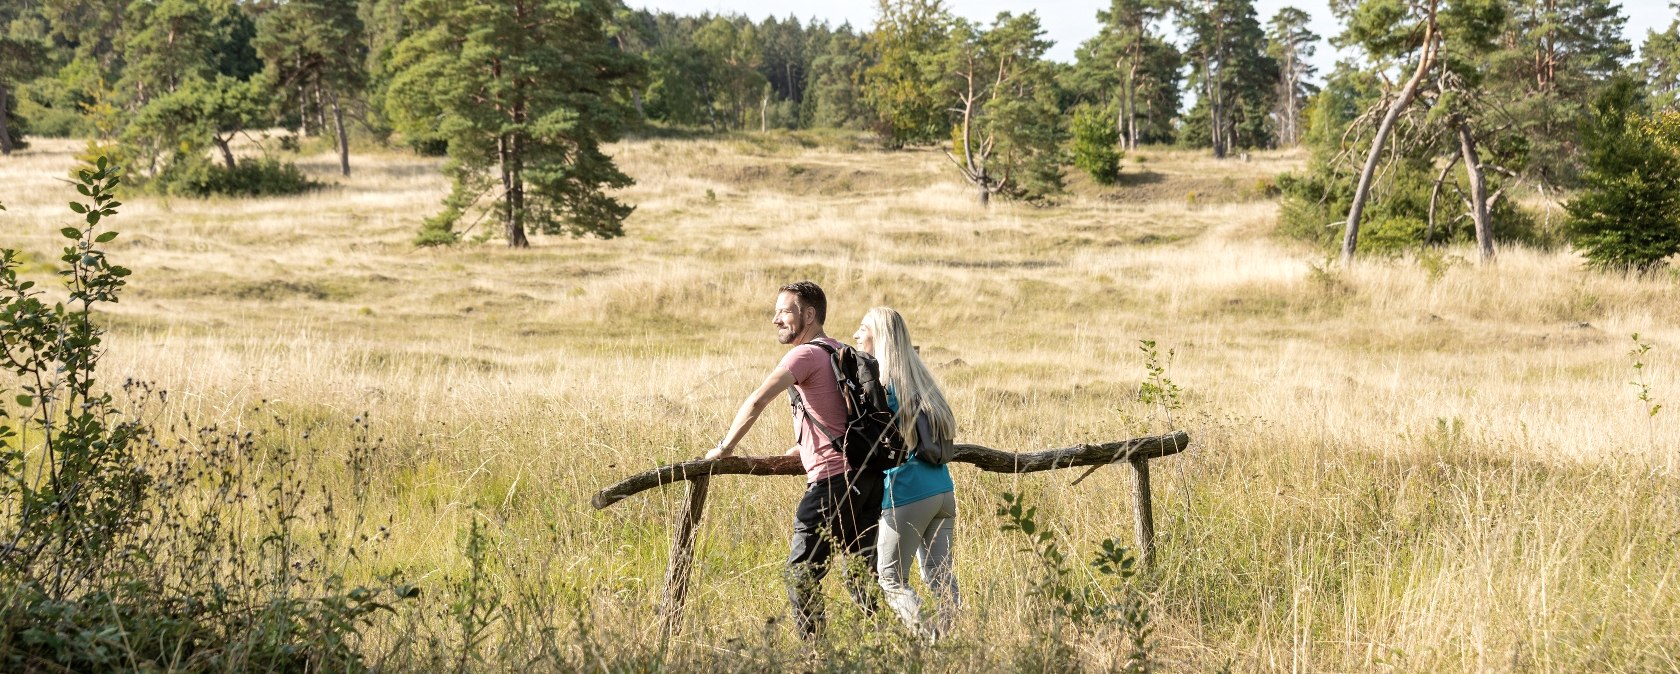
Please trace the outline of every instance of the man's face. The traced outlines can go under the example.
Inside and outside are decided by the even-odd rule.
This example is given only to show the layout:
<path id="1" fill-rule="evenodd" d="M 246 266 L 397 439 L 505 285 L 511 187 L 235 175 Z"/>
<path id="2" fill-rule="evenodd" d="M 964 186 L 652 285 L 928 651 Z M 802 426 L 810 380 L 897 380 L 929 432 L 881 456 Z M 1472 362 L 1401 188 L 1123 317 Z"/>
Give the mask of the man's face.
<path id="1" fill-rule="evenodd" d="M 804 309 L 798 304 L 797 297 L 793 293 L 781 292 L 777 298 L 772 323 L 777 327 L 777 339 L 780 344 L 792 344 L 804 330 L 807 324 L 804 318 Z"/>

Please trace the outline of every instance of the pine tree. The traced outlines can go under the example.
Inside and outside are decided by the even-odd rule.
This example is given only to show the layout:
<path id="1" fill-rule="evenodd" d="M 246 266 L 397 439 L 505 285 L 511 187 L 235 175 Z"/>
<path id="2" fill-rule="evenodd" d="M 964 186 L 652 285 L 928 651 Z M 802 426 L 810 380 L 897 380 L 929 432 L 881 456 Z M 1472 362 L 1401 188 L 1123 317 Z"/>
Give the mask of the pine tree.
<path id="1" fill-rule="evenodd" d="M 1116 126 L 1112 123 L 1106 110 L 1092 106 L 1082 106 L 1075 109 L 1072 116 L 1073 162 L 1075 166 L 1085 171 L 1099 184 L 1108 185 L 1115 183 L 1119 175 L 1121 154 L 1117 149 L 1120 139 Z"/>
<path id="2" fill-rule="evenodd" d="M 1659 108 L 1671 110 L 1680 109 L 1680 20 L 1675 20 L 1663 31 L 1649 30 L 1641 51 L 1639 70 L 1649 84 L 1652 103 Z M 1671 2 L 1670 7 L 1680 14 L 1680 2 Z"/>
<path id="3" fill-rule="evenodd" d="M 826 128 L 864 128 L 870 120 L 870 110 L 865 104 L 859 84 L 869 64 L 862 50 L 863 39 L 854 32 L 849 24 L 844 24 L 829 34 L 819 53 L 811 62 L 811 84 L 805 101 L 811 111 L 803 116 L 811 126 Z"/>
<path id="4" fill-rule="evenodd" d="M 946 89 L 950 107 L 956 111 L 957 123 L 951 131 L 952 149 L 946 154 L 977 190 L 980 203 L 985 206 L 993 193 L 1036 201 L 1059 192 L 1063 187 L 1062 133 L 1054 76 L 1043 55 L 1049 48 L 1035 12 L 1017 16 L 1003 12 L 989 29 L 982 30 L 962 20 L 955 22 L 945 56 L 948 74 Z"/>
<path id="5" fill-rule="evenodd" d="M 399 44 L 393 56 L 394 77 L 387 100 L 388 111 L 400 131 L 435 134 L 447 140 L 453 188 L 442 213 L 428 221 L 422 240 L 437 242 L 455 239 L 454 224 L 489 191 L 510 247 L 528 247 L 527 225 L 541 232 L 617 236 L 632 209 L 605 192 L 632 184 L 600 147 L 616 138 L 634 111 L 613 92 L 641 76 L 637 62 L 609 42 L 606 25 L 615 3 L 608 0 L 416 0 L 407 7 L 416 32 Z"/>
<path id="6" fill-rule="evenodd" d="M 1338 11 L 1345 23 L 1345 30 L 1338 39 L 1341 43 L 1361 47 L 1380 72 L 1397 61 L 1412 72 L 1397 91 L 1380 103 L 1386 109 L 1371 136 L 1369 147 L 1359 149 L 1365 158 L 1349 200 L 1340 258 L 1342 264 L 1351 265 L 1357 250 L 1362 219 L 1384 150 L 1399 119 L 1412 103 L 1426 78 L 1436 66 L 1441 37 L 1439 26 L 1440 0 L 1363 0 L 1356 3 L 1338 6 Z"/>
<path id="7" fill-rule="evenodd" d="M 1638 86 L 1628 78 L 1617 77 L 1593 103 L 1590 122 L 1584 127 L 1582 141 L 1587 150 L 1585 189 L 1564 206 L 1569 216 L 1566 226 L 1575 245 L 1584 253 L 1590 266 L 1603 269 L 1646 272 L 1663 266 L 1668 258 L 1680 252 L 1680 168 L 1680 157 L 1676 153 L 1680 132 L 1674 125 L 1658 125 L 1639 113 L 1640 105 Z"/>
<path id="8" fill-rule="evenodd" d="M 1494 210 L 1503 194 L 1490 174 L 1490 167 L 1510 171 L 1491 160 L 1489 149 L 1498 148 L 1505 137 L 1499 122 L 1508 118 L 1504 111 L 1505 102 L 1490 91 L 1489 59 L 1498 52 L 1496 38 L 1507 17 L 1503 3 L 1474 0 L 1453 0 L 1441 14 L 1439 29 L 1444 37 L 1439 56 L 1439 65 L 1432 83 L 1435 94 L 1424 101 L 1429 111 L 1426 121 L 1439 125 L 1442 137 L 1453 139 L 1438 151 L 1450 157 L 1436 180 L 1433 194 L 1439 195 L 1448 171 L 1456 164 L 1463 166 L 1468 191 L 1464 196 L 1467 213 L 1473 224 L 1480 260 L 1491 263 L 1494 256 Z M 1436 200 L 1432 198 L 1429 216 L 1432 233 Z M 1432 130 L 1426 125 L 1419 136 Z M 1422 144 L 1412 138 L 1412 145 Z"/>
<path id="9" fill-rule="evenodd" d="M 261 66 L 250 44 L 255 25 L 242 6 L 229 0 L 159 0 L 130 4 L 126 18 L 132 27 L 125 33 L 122 74 L 116 94 L 127 114 L 122 119 L 122 153 L 130 157 L 130 177 L 147 179 L 162 176 L 172 179 L 203 174 L 206 149 L 216 148 L 226 169 L 232 171 L 236 162 L 229 143 L 235 134 L 264 121 L 267 102 L 262 90 L 250 82 Z"/>
<path id="10" fill-rule="evenodd" d="M 1489 74 L 1489 94 L 1501 103 L 1501 111 L 1512 134 L 1524 140 L 1525 174 L 1546 184 L 1573 184 L 1584 148 L 1577 132 L 1590 113 L 1588 105 L 1633 54 L 1622 33 L 1627 20 L 1617 0 L 1504 0 L 1507 18 L 1499 42 L 1502 51 L 1489 57 L 1481 67 Z M 1471 10 L 1477 3 L 1461 0 L 1448 5 L 1460 12 Z"/>
<path id="11" fill-rule="evenodd" d="M 1273 144 L 1267 122 L 1276 93 L 1273 83 L 1278 80 L 1277 63 L 1265 53 L 1265 35 L 1258 22 L 1252 0 L 1192 0 L 1185 4 L 1183 23 L 1190 39 L 1186 52 L 1191 65 L 1191 80 L 1198 89 L 1199 98 L 1188 119 L 1186 132 L 1194 142 L 1212 147 L 1215 157 L 1223 158 L 1233 149 L 1265 147 Z"/>
<path id="12" fill-rule="evenodd" d="M 1159 0 L 1111 0 L 1109 9 L 1097 11 L 1096 18 L 1102 27 L 1098 35 L 1087 42 L 1082 61 L 1090 68 L 1104 70 L 1097 78 L 1105 83 L 1112 83 L 1113 93 L 1112 102 L 1117 111 L 1116 128 L 1127 149 L 1135 149 L 1139 140 L 1138 109 L 1145 99 L 1141 93 L 1151 72 L 1149 65 L 1152 58 L 1158 58 L 1162 39 L 1155 31 L 1155 24 L 1165 18 L 1169 5 Z"/>
<path id="13" fill-rule="evenodd" d="M 213 80 L 220 69 L 218 53 L 224 42 L 217 17 L 236 9 L 225 0 L 159 0 L 155 2 L 133 3 L 126 21 L 133 27 L 126 31 L 123 76 L 120 86 L 131 110 L 137 110 L 155 98 L 165 95 L 194 80 Z"/>
<path id="14" fill-rule="evenodd" d="M 382 140 L 387 140 L 393 130 L 391 122 L 384 114 L 384 101 L 393 74 L 390 65 L 396 46 L 413 31 L 402 8 L 404 0 L 358 0 L 357 15 L 362 25 L 366 60 L 363 69 L 367 76 L 358 113 L 362 124 Z"/>
<path id="15" fill-rule="evenodd" d="M 1171 142 L 1174 132 L 1171 124 L 1179 112 L 1182 55 L 1174 45 L 1157 32 L 1155 24 L 1165 16 L 1167 5 L 1156 0 L 1115 0 L 1108 10 L 1096 14 L 1103 29 L 1075 50 L 1075 61 L 1063 84 L 1075 99 L 1116 111 L 1113 122 L 1125 148 L 1147 142 Z"/>
<path id="16" fill-rule="evenodd" d="M 344 120 L 345 99 L 358 95 L 367 83 L 365 33 L 356 0 L 291 0 L 262 15 L 254 43 L 265 65 L 264 75 L 279 101 L 289 109 L 297 110 L 305 128 L 310 117 L 330 110 L 335 131 L 342 175 L 350 175 L 348 138 Z"/>
<path id="17" fill-rule="evenodd" d="M 0 8 L 0 155 L 10 155 L 14 149 L 24 147 L 23 141 L 24 121 L 15 113 L 17 85 L 43 73 L 49 45 L 38 35 L 32 35 L 27 31 L 18 29 L 23 17 L 20 6 L 8 5 Z"/>
<path id="18" fill-rule="evenodd" d="M 1268 53 L 1278 65 L 1279 78 L 1275 112 L 1277 135 L 1280 145 L 1293 146 L 1300 142 L 1301 133 L 1300 124 L 1302 112 L 1307 100 L 1316 90 L 1308 81 L 1317 71 L 1310 61 L 1314 54 L 1319 37 L 1306 28 L 1311 17 L 1301 10 L 1293 7 L 1283 7 L 1271 19 L 1267 37 Z"/>

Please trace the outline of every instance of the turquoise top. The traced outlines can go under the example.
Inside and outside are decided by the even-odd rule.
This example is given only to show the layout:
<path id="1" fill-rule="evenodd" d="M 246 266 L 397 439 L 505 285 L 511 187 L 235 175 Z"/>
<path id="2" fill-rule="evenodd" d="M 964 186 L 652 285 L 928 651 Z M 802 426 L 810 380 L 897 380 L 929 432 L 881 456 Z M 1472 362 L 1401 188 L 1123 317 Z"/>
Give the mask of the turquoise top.
<path id="1" fill-rule="evenodd" d="M 954 485 L 947 466 L 934 466 L 919 459 L 913 454 L 903 465 L 885 471 L 885 478 L 882 507 L 888 509 L 906 505 L 928 497 L 954 491 Z M 899 405 L 895 392 L 888 387 L 888 406 L 896 413 Z"/>

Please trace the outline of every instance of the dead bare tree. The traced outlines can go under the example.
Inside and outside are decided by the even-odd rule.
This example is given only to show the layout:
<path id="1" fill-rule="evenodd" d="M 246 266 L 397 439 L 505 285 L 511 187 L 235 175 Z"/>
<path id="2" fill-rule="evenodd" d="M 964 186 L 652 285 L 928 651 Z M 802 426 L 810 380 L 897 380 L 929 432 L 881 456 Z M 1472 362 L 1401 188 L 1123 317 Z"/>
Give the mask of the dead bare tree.
<path id="1" fill-rule="evenodd" d="M 1351 265 L 1356 251 L 1361 218 L 1385 144 L 1397 120 L 1414 98 L 1422 82 L 1434 63 L 1440 40 L 1437 22 L 1438 0 L 1430 0 L 1423 23 L 1423 37 L 1416 69 L 1390 105 L 1378 128 L 1360 175 L 1352 200 L 1345 229 L 1340 260 L 1343 265 Z"/>

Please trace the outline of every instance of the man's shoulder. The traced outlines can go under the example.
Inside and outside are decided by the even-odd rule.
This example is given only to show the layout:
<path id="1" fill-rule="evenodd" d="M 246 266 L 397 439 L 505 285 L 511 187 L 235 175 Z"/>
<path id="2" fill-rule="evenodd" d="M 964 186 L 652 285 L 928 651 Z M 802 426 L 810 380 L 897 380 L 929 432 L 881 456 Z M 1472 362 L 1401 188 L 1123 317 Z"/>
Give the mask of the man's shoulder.
<path id="1" fill-rule="evenodd" d="M 831 353 L 837 353 L 846 348 L 846 345 L 830 337 L 825 337 L 798 344 L 791 348 L 789 352 L 790 356 L 796 354 L 802 357 L 817 356 L 828 357 Z"/>
<path id="2" fill-rule="evenodd" d="M 829 351 L 814 340 L 791 347 L 780 363 L 791 372 L 799 383 L 803 383 L 806 378 L 830 370 L 822 366 L 830 362 L 831 356 Z M 837 352 L 845 346 L 830 338 L 822 339 Z"/>

